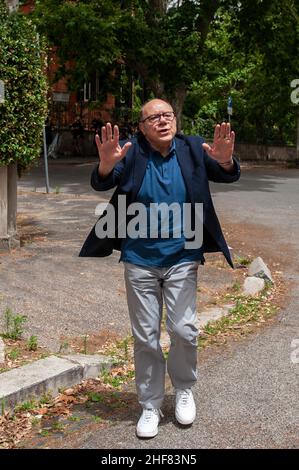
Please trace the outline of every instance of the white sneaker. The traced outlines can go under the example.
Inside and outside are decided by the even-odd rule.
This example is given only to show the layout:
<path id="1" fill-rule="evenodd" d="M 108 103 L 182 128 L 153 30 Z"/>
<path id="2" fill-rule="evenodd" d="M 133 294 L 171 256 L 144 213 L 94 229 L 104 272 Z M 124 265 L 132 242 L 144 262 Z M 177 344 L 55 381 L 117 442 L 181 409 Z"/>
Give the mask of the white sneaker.
<path id="1" fill-rule="evenodd" d="M 196 408 L 193 396 L 191 389 L 176 389 L 176 399 L 175 416 L 178 422 L 183 425 L 187 425 L 192 424 L 195 419 L 196 415 Z"/>
<path id="2" fill-rule="evenodd" d="M 163 416 L 160 410 L 154 409 L 143 409 L 142 414 L 137 424 L 136 432 L 138 437 L 155 437 L 158 433 L 158 425 L 160 421 L 160 416 Z"/>

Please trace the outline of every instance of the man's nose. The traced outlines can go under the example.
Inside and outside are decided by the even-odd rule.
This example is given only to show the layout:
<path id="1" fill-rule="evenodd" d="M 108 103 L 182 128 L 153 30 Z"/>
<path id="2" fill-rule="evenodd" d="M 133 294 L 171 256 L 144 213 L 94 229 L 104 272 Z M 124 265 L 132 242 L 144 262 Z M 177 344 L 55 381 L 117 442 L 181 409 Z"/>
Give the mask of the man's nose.
<path id="1" fill-rule="evenodd" d="M 163 122 L 162 123 L 168 122 L 167 121 L 167 120 L 163 114 L 161 114 L 160 117 L 159 123 Z"/>

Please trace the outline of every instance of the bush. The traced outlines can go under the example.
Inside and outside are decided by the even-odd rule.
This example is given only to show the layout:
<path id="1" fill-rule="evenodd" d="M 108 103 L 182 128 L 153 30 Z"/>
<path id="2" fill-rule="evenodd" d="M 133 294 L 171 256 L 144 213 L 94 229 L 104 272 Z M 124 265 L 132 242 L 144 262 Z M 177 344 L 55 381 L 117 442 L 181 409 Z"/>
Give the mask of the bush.
<path id="1" fill-rule="evenodd" d="M 39 156 L 41 147 L 42 126 L 45 120 L 47 109 L 47 81 L 45 73 L 44 54 L 40 54 L 40 48 L 37 41 L 36 30 L 30 19 L 19 13 L 8 14 L 4 0 L 0 0 L 0 35 L 1 39 L 0 56 L 0 78 L 5 84 L 5 103 L 0 105 L 0 165 L 7 165 L 13 162 L 18 162 L 26 167 Z"/>

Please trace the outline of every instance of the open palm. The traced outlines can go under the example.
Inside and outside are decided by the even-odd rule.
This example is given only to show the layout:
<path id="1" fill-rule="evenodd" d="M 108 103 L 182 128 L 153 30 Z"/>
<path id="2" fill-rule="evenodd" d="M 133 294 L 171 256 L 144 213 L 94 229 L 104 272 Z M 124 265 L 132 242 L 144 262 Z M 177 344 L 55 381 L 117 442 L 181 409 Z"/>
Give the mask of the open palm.
<path id="1" fill-rule="evenodd" d="M 232 156 L 234 148 L 235 134 L 232 130 L 231 132 L 230 123 L 223 122 L 221 125 L 217 124 L 215 128 L 214 135 L 214 140 L 212 145 L 207 144 L 206 142 L 201 145 L 211 158 L 216 160 L 220 163 L 226 162 L 230 160 Z"/>
<path id="2" fill-rule="evenodd" d="M 112 131 L 112 127 L 110 123 L 107 123 L 107 125 L 102 127 L 101 132 L 101 139 L 97 134 L 95 138 L 100 159 L 101 165 L 107 169 L 113 169 L 117 162 L 123 159 L 132 144 L 128 142 L 122 147 L 120 146 L 119 141 L 119 129 L 117 125 L 114 126 L 113 133 Z"/>

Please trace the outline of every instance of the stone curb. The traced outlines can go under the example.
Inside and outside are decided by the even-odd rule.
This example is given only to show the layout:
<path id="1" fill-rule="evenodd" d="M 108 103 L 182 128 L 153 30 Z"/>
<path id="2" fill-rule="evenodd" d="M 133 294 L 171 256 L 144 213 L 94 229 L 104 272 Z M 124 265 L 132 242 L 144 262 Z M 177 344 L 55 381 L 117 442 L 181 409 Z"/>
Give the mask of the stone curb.
<path id="1" fill-rule="evenodd" d="M 0 402 L 5 409 L 11 409 L 17 404 L 34 398 L 38 398 L 47 393 L 51 393 L 54 397 L 59 393 L 59 389 L 77 384 L 85 379 L 99 376 L 104 370 L 108 370 L 112 367 L 113 359 L 109 357 L 97 355 L 88 356 L 78 354 L 63 357 L 51 356 L 0 374 Z"/>

